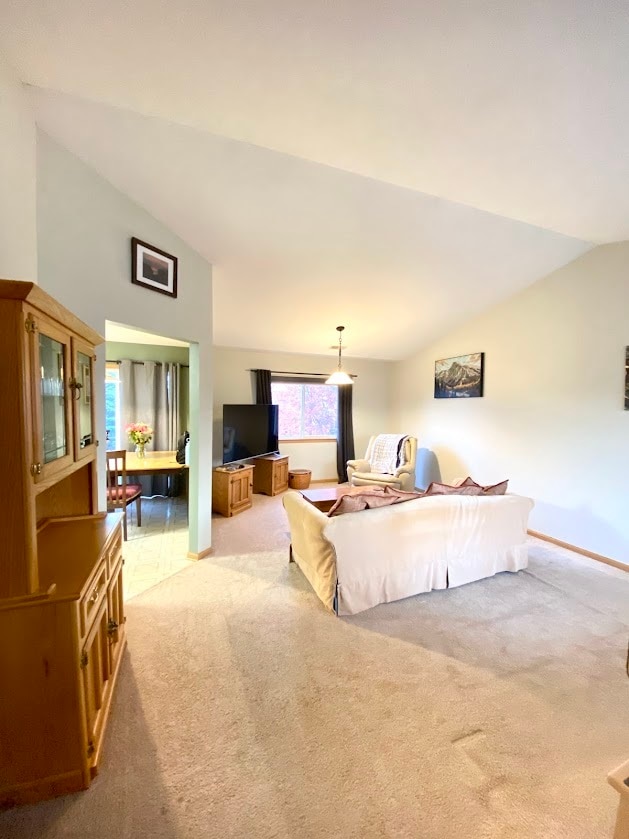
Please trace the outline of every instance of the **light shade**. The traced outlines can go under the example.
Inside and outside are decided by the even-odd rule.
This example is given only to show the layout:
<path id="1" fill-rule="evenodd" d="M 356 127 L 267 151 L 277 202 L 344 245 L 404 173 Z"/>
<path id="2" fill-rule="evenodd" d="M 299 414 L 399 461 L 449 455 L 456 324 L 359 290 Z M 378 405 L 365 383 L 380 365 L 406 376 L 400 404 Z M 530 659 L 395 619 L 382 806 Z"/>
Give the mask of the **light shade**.
<path id="1" fill-rule="evenodd" d="M 326 381 L 326 384 L 335 385 L 340 385 L 353 384 L 352 378 L 346 373 L 342 371 L 341 364 L 342 338 L 342 333 L 344 329 L 344 326 L 337 326 L 337 330 L 339 334 L 338 353 L 338 363 L 337 370 L 332 373 Z"/>
<path id="2" fill-rule="evenodd" d="M 336 385 L 345 384 L 353 384 L 352 378 L 346 373 L 341 370 L 337 370 L 330 375 L 330 377 L 326 380 L 326 384 Z"/>

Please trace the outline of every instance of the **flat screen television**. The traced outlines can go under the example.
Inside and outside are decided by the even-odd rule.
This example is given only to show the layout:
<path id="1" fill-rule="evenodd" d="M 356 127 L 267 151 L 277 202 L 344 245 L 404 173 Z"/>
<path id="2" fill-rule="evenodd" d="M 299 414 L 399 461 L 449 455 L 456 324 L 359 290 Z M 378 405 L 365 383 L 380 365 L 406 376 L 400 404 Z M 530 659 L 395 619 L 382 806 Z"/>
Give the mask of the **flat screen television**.
<path id="1" fill-rule="evenodd" d="M 233 405 L 225 404 L 223 408 L 223 463 L 225 464 L 278 452 L 278 405 L 259 405 L 255 404 Z"/>

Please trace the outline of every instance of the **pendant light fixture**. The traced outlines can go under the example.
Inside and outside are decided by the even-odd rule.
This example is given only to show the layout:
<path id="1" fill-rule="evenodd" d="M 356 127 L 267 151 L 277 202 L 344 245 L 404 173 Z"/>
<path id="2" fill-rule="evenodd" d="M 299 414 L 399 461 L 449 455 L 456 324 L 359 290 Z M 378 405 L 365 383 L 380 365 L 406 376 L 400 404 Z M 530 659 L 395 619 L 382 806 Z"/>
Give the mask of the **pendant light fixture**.
<path id="1" fill-rule="evenodd" d="M 339 334 L 338 345 L 338 363 L 337 370 L 332 373 L 326 381 L 326 384 L 336 385 L 345 384 L 353 384 L 352 378 L 346 373 L 342 371 L 341 363 L 342 339 L 342 333 L 345 327 L 343 326 L 337 326 L 336 328 Z"/>

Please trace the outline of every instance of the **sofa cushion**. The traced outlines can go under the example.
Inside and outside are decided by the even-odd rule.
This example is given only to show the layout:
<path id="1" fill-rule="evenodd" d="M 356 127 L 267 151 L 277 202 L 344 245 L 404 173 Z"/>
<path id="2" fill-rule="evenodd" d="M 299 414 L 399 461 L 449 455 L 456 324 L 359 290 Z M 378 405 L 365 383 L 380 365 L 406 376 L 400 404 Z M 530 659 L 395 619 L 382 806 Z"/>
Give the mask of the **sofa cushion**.
<path id="1" fill-rule="evenodd" d="M 502 495 L 506 494 L 507 489 L 508 485 L 508 479 L 499 483 L 489 486 L 483 486 L 483 495 Z"/>
<path id="2" fill-rule="evenodd" d="M 474 496 L 483 494 L 483 489 L 478 485 L 473 485 L 463 484 L 458 486 L 454 486 L 436 482 L 432 482 L 426 490 L 425 495 L 429 496 L 434 495 L 467 495 Z"/>
<path id="3" fill-rule="evenodd" d="M 453 486 L 481 486 L 476 482 L 469 476 L 464 479 L 458 479 L 453 482 Z"/>
<path id="4" fill-rule="evenodd" d="M 346 513 L 387 506 L 422 497 L 424 493 L 403 491 L 389 486 L 368 488 L 358 487 L 338 498 L 326 515 L 333 517 Z"/>
<path id="5" fill-rule="evenodd" d="M 508 479 L 493 485 L 481 486 L 469 476 L 463 480 L 458 480 L 454 482 L 453 487 L 477 487 L 481 489 L 483 495 L 502 495 L 506 494 L 508 483 Z M 439 486 L 448 486 L 439 484 Z M 456 493 L 447 493 L 451 495 Z M 469 494 L 477 494 L 475 493 L 466 493 Z M 434 495 L 438 493 L 430 493 Z"/>

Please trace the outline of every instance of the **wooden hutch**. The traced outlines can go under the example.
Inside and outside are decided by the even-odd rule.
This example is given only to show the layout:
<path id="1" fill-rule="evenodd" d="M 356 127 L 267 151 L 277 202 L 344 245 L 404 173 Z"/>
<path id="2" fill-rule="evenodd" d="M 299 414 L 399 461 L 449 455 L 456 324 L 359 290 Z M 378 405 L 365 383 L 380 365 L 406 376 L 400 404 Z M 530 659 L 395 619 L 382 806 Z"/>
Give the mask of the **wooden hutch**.
<path id="1" fill-rule="evenodd" d="M 97 771 L 104 729 L 125 642 L 122 591 L 122 515 L 98 513 L 94 403 L 94 348 L 103 338 L 33 283 L 0 280 L 0 419 L 4 500 L 0 507 L 0 809 L 86 788 Z"/>

